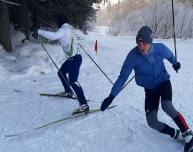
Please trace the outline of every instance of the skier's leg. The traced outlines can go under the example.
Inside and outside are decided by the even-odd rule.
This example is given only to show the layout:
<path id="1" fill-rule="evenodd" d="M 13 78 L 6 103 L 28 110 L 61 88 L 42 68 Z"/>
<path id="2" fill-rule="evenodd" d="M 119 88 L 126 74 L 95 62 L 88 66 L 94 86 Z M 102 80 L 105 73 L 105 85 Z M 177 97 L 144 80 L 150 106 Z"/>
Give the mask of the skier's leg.
<path id="1" fill-rule="evenodd" d="M 161 133 L 167 134 L 171 136 L 174 136 L 175 132 L 175 130 L 176 129 L 172 128 L 164 123 L 159 121 L 157 117 L 159 104 L 159 100 L 160 96 L 158 90 L 154 89 L 154 90 L 145 89 L 145 94 L 146 92 L 145 97 L 146 95 L 145 100 L 145 109 L 147 122 L 150 127 L 160 132 Z"/>
<path id="2" fill-rule="evenodd" d="M 161 104 L 163 111 L 173 119 L 176 124 L 180 129 L 182 133 L 188 130 L 189 128 L 184 118 L 174 107 L 172 103 L 172 89 L 170 81 L 167 81 L 163 83 L 161 89 Z"/>
<path id="3" fill-rule="evenodd" d="M 71 93 L 71 90 L 68 84 L 66 83 L 69 81 L 66 75 L 68 72 L 69 61 L 67 61 L 69 60 L 65 61 L 61 67 L 58 72 L 58 75 L 63 85 L 65 92 Z"/>
<path id="4" fill-rule="evenodd" d="M 77 81 L 75 82 L 70 82 L 70 84 L 75 92 L 77 96 L 78 100 L 80 104 L 80 105 L 87 104 L 86 98 L 85 98 L 83 90 L 79 83 Z"/>
<path id="5" fill-rule="evenodd" d="M 82 62 L 82 58 L 81 55 L 77 55 L 73 57 L 72 60 L 71 67 L 69 71 L 69 82 L 77 96 L 78 100 L 80 105 L 87 105 L 87 103 L 86 99 L 84 95 L 83 89 L 82 88 L 78 82 L 78 80 L 79 70 Z"/>
<path id="6" fill-rule="evenodd" d="M 163 83 L 161 95 L 162 99 L 161 104 L 162 102 L 162 108 L 174 121 L 179 128 L 182 133 L 182 135 L 181 135 L 185 142 L 185 147 L 184 151 L 191 152 L 191 149 L 193 152 L 193 134 L 191 130 L 189 128 L 183 116 L 176 110 L 172 104 L 172 89 L 170 81 L 165 81 L 167 82 Z"/>

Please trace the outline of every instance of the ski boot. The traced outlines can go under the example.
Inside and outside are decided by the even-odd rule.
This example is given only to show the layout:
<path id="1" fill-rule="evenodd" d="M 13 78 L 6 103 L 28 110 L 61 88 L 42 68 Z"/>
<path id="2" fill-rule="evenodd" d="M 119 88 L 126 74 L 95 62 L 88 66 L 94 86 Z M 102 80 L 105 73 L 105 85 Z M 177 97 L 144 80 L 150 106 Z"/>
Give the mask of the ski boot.
<path id="1" fill-rule="evenodd" d="M 185 141 L 183 137 L 182 138 L 182 134 L 180 130 L 176 129 L 175 128 L 175 133 L 173 137 L 171 137 L 175 139 L 179 142 L 183 142 L 184 144 Z"/>
<path id="2" fill-rule="evenodd" d="M 184 138 L 185 143 L 184 152 L 193 152 L 193 135 L 191 130 L 189 128 L 186 132 L 182 133 L 182 137 Z"/>
<path id="3" fill-rule="evenodd" d="M 83 113 L 87 114 L 89 111 L 89 106 L 86 104 L 84 104 L 82 105 L 73 111 L 72 115 Z"/>

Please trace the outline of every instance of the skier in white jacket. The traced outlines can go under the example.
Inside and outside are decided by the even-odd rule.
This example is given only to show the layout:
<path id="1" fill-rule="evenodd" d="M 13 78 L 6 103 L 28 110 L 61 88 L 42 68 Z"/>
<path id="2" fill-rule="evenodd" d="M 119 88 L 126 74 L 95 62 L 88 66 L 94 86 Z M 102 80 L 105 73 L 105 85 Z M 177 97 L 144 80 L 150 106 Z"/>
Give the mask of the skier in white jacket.
<path id="1" fill-rule="evenodd" d="M 58 75 L 64 87 L 65 92 L 62 92 L 62 95 L 65 96 L 72 97 L 73 95 L 72 89 L 73 89 L 78 99 L 79 103 L 80 106 L 73 112 L 74 114 L 89 111 L 89 107 L 88 105 L 85 97 L 82 88 L 78 82 L 78 79 L 79 71 L 82 61 L 82 57 L 80 53 L 80 50 L 78 42 L 77 37 L 75 34 L 73 27 L 66 22 L 66 19 L 60 16 L 57 20 L 59 29 L 55 32 L 52 32 L 38 29 L 37 34 L 46 38 L 50 40 L 59 40 L 62 46 L 65 56 L 66 60 L 63 64 L 58 72 Z M 68 74 L 68 79 L 66 75 L 66 74 Z"/>

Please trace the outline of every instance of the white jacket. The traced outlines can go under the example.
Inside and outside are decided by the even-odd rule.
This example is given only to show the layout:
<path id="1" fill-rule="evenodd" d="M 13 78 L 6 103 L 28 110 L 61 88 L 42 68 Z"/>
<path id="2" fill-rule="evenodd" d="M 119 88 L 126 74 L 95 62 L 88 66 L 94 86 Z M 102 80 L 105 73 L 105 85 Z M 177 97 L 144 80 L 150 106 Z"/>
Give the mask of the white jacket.
<path id="1" fill-rule="evenodd" d="M 66 58 L 67 59 L 71 57 L 75 56 L 75 55 L 80 53 L 80 49 L 78 43 L 78 38 L 74 32 L 74 31 L 73 27 L 66 23 L 62 25 L 61 28 L 57 29 L 59 30 L 55 32 L 46 31 L 42 30 L 38 30 L 38 35 L 40 35 L 50 40 L 59 40 L 63 48 L 64 53 Z"/>

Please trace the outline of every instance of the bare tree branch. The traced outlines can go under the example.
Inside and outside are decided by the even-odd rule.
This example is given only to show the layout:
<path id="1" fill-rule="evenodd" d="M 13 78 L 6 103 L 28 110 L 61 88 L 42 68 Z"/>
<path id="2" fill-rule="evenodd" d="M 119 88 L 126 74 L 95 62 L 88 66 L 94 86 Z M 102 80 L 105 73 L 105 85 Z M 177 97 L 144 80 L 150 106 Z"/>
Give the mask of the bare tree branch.
<path id="1" fill-rule="evenodd" d="M 21 6 L 19 3 L 11 2 L 7 0 L 0 0 L 3 2 L 8 4 L 17 6 Z"/>

